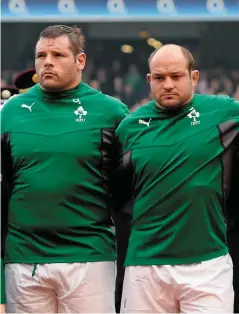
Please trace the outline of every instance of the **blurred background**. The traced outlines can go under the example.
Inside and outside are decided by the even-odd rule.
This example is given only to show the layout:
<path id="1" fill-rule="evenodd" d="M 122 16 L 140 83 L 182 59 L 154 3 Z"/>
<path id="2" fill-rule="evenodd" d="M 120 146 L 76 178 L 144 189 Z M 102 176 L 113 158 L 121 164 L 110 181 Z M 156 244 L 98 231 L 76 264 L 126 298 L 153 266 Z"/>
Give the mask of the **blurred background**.
<path id="1" fill-rule="evenodd" d="M 197 89 L 197 93 L 208 94 L 227 94 L 239 100 L 239 0 L 233 0 L 129 0 L 17 0 L 1 0 L 2 17 L 1 56 L 2 60 L 1 81 L 1 89 L 14 84 L 14 78 L 21 72 L 34 66 L 34 49 L 37 38 L 41 30 L 48 25 L 57 24 L 77 25 L 82 28 L 86 38 L 87 65 L 84 74 L 84 81 L 103 92 L 119 98 L 128 105 L 131 111 L 144 104 L 150 100 L 149 88 L 145 78 L 148 71 L 147 59 L 150 54 L 154 49 L 168 43 L 180 44 L 192 52 L 196 61 L 196 66 L 200 71 L 200 81 Z"/>

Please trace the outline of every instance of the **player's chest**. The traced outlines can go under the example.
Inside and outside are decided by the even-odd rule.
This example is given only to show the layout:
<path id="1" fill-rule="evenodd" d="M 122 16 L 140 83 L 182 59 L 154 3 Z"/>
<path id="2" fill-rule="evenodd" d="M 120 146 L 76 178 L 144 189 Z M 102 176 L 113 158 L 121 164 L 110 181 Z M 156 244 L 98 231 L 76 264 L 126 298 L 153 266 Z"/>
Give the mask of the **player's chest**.
<path id="1" fill-rule="evenodd" d="M 185 162 L 192 162 L 192 164 L 201 164 L 220 155 L 223 151 L 222 139 L 222 135 L 220 131 L 220 121 L 213 121 L 212 115 L 202 114 L 197 114 L 197 111 L 193 111 L 192 114 L 186 114 L 181 116 L 180 119 L 174 117 L 166 119 L 150 118 L 149 117 L 135 120 L 131 127 L 132 131 L 131 136 L 128 140 L 125 150 L 131 150 L 134 163 L 146 164 L 151 163 L 156 166 L 163 165 L 167 165 L 169 160 L 176 165 L 178 160 Z"/>
<path id="2" fill-rule="evenodd" d="M 72 112 L 67 112 L 56 114 L 44 115 L 46 114 L 31 115 L 19 118 L 18 123 L 13 123 L 11 130 L 11 141 L 12 153 L 17 160 L 24 158 L 35 159 L 36 156 L 39 159 L 47 158 L 56 154 L 64 154 L 81 159 L 90 159 L 99 156 L 101 147 L 109 151 L 109 143 L 111 143 L 113 139 L 113 134 L 114 130 L 113 126 L 113 122 L 103 115 L 98 112 L 93 112 L 89 113 L 87 110 L 80 108 L 77 112 L 77 109 Z"/>

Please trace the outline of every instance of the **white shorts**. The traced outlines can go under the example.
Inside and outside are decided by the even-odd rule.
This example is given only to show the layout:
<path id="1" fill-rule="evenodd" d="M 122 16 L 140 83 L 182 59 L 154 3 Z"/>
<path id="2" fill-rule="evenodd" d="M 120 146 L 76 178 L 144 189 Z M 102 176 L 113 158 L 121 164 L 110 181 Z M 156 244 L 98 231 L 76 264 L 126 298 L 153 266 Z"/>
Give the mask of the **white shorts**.
<path id="1" fill-rule="evenodd" d="M 121 305 L 121 313 L 192 313 L 196 312 L 213 313 L 233 313 L 234 294 L 233 287 L 233 267 L 231 258 L 229 254 L 203 262 L 185 265 L 146 266 L 131 266 L 126 268 Z"/>
<path id="2" fill-rule="evenodd" d="M 7 264 L 5 267 L 6 279 L 7 313 L 115 313 L 115 262 L 90 262 L 88 263 L 71 263 L 37 264 L 35 269 L 33 264 Z"/>

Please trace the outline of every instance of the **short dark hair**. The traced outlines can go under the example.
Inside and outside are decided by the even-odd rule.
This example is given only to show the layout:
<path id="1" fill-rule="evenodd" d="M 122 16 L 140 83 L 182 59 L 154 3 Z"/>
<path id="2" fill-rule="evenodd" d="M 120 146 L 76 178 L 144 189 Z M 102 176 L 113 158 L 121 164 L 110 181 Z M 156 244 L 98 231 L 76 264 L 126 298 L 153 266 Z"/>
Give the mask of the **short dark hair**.
<path id="1" fill-rule="evenodd" d="M 188 66 L 189 73 L 190 72 L 193 70 L 194 70 L 195 62 L 193 57 L 190 51 L 183 47 L 184 46 L 174 45 L 173 43 L 173 46 L 178 46 L 180 49 L 187 62 Z M 161 48 L 162 50 L 162 47 L 155 49 L 151 54 L 148 59 L 148 65 L 150 69 L 150 63 L 152 59 Z M 167 44 L 170 45 L 172 44 Z"/>
<path id="2" fill-rule="evenodd" d="M 43 38 L 55 39 L 61 36 L 67 36 L 69 39 L 71 45 L 71 49 L 74 55 L 75 56 L 84 51 L 84 48 L 85 38 L 81 28 L 74 26 L 73 27 L 64 25 L 51 25 L 46 28 L 41 32 L 39 36 L 38 41 Z"/>

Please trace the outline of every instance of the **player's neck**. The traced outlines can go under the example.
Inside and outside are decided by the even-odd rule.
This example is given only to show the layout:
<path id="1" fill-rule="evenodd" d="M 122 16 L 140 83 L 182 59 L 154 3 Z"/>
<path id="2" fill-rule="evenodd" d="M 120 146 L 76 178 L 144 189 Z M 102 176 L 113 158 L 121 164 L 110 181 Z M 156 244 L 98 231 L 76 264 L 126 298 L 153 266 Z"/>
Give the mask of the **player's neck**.
<path id="1" fill-rule="evenodd" d="M 55 90 L 51 90 L 45 89 L 41 86 L 40 87 L 41 93 L 44 99 L 53 101 L 60 100 L 66 98 L 72 97 L 72 98 L 76 97 L 77 94 L 78 96 L 79 91 L 82 81 L 80 81 L 77 85 L 73 84 L 75 85 L 71 88 Z"/>
<path id="2" fill-rule="evenodd" d="M 55 94 L 53 93 L 62 93 L 67 92 L 73 90 L 78 87 L 81 82 L 81 80 L 78 81 L 73 83 L 65 88 L 60 88 L 50 89 L 44 88 L 40 83 L 40 86 L 43 91 L 43 92 Z"/>
<path id="3" fill-rule="evenodd" d="M 192 94 L 187 101 L 183 102 L 184 103 L 179 103 L 179 104 L 172 107 L 167 107 L 163 106 L 159 103 L 156 100 L 155 102 L 158 108 L 162 110 L 174 110 L 180 108 L 182 108 L 189 104 L 192 100 L 194 96 L 194 93 L 192 93 Z"/>

